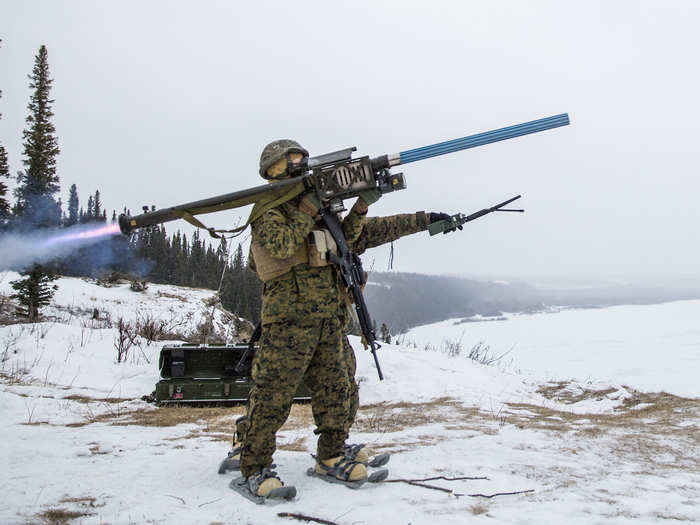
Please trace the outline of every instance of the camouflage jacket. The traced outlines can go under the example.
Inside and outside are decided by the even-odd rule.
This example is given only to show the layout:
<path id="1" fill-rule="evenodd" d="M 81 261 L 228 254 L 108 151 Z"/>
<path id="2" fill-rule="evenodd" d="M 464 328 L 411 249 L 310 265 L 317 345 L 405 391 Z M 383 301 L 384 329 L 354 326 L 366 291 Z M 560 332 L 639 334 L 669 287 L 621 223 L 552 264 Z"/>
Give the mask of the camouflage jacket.
<path id="1" fill-rule="evenodd" d="M 346 316 L 347 295 L 342 278 L 334 264 L 315 268 L 303 263 L 294 266 L 290 272 L 264 283 L 262 297 L 261 319 L 263 324 L 278 322 L 294 322 L 298 320 L 336 315 L 342 319 Z M 268 211 L 251 224 L 252 240 L 258 242 L 272 257 L 285 258 L 293 254 L 305 241 L 312 229 L 323 228 L 323 224 L 315 222 L 313 218 L 297 209 L 299 198 Z M 342 222 L 343 230 L 348 242 L 352 243 L 360 236 L 366 216 L 351 211 Z M 254 259 L 249 257 L 250 267 L 255 269 Z"/>
<path id="2" fill-rule="evenodd" d="M 428 218 L 425 212 L 420 211 L 413 214 L 401 214 L 384 217 L 369 217 L 365 219 L 361 233 L 350 245 L 351 250 L 358 254 L 364 253 L 367 249 L 379 246 L 386 243 L 391 242 L 407 235 L 427 230 L 428 226 Z"/>

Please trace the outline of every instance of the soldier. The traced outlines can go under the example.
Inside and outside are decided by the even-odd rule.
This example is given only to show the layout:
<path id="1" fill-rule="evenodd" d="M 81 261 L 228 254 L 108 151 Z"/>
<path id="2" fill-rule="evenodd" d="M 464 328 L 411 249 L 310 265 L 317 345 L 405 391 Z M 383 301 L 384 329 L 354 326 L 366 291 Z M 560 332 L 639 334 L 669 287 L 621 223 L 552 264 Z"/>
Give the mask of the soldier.
<path id="1" fill-rule="evenodd" d="M 320 434 L 316 470 L 317 475 L 334 477 L 346 482 L 355 483 L 364 481 L 367 475 L 365 465 L 369 459 L 361 445 L 345 446 L 345 440 L 352 425 L 359 405 L 357 385 L 354 378 L 356 365 L 353 351 L 347 338 L 342 336 L 342 358 L 345 375 L 345 393 L 340 389 L 334 394 L 347 399 L 347 406 L 342 418 L 342 437 L 335 437 L 336 445 L 332 457 L 326 458 L 330 453 L 323 451 L 323 425 L 330 417 L 318 405 L 330 405 L 326 401 L 313 398 L 312 402 L 316 423 Z M 343 223 L 346 235 L 353 250 L 361 254 L 367 249 L 399 238 L 406 235 L 427 229 L 428 223 L 449 217 L 444 214 L 431 213 L 429 217 L 423 212 L 363 220 L 367 210 L 367 201 L 376 201 L 378 192 L 371 192 L 357 202 Z M 236 468 L 242 455 L 241 468 L 242 474 L 247 477 L 249 490 L 256 496 L 269 496 L 272 491 L 284 491 L 281 481 L 266 467 L 269 463 L 253 465 L 253 468 L 260 466 L 262 470 L 247 474 L 252 471 L 246 465 L 246 446 L 255 451 L 257 446 L 251 443 L 258 434 L 249 430 L 249 419 L 255 424 L 256 410 L 262 396 L 258 386 L 252 391 L 247 415 L 237 419 L 234 447 L 226 461 L 222 465 L 221 473 L 227 468 Z M 252 264 L 265 283 L 263 303 L 263 327 L 270 323 L 267 332 L 271 329 L 280 339 L 276 341 L 262 336 L 262 346 L 270 343 L 280 346 L 283 335 L 278 330 L 297 332 L 305 329 L 297 325 L 279 326 L 278 317 L 293 320 L 294 315 L 289 315 L 285 306 L 292 307 L 299 306 L 293 304 L 285 305 L 282 300 L 270 305 L 271 296 L 264 297 L 278 277 L 274 275 L 290 268 L 279 268 L 279 262 L 271 259 L 257 238 L 263 224 L 256 225 L 257 220 L 253 225 Z M 267 146 L 261 159 L 261 173 L 265 172 L 268 178 L 276 180 L 289 175 L 289 169 L 283 171 L 281 166 L 299 160 L 308 153 L 293 141 L 279 141 Z M 334 274 L 334 280 L 330 286 L 326 282 L 326 287 L 333 290 L 335 305 L 323 304 L 323 308 L 346 323 L 345 302 L 340 298 L 344 295 L 344 287 L 334 269 L 323 266 Z M 308 262 L 295 259 L 291 269 L 293 273 L 311 271 L 310 265 L 315 256 L 307 251 Z M 307 373 L 307 383 L 314 393 L 320 386 L 314 369 Z M 260 374 L 260 365 L 267 366 L 266 360 L 257 357 L 254 366 L 254 377 L 257 386 Z M 288 407 L 283 410 L 283 419 L 278 413 L 272 425 L 276 430 L 284 423 L 289 411 Z M 289 223 L 294 211 L 287 206 L 285 217 L 285 224 Z M 271 446 L 266 444 L 270 462 L 274 448 L 274 433 Z M 309 197 L 302 197 L 297 206 L 297 210 L 302 210 L 308 203 L 303 202 Z M 317 302 L 322 297 L 308 296 L 309 303 Z M 289 393 L 289 404 L 297 383 L 298 379 Z M 334 289 L 340 289 L 343 293 L 337 295 Z M 268 223 L 276 224 L 272 218 L 268 218 Z M 338 419 L 335 412 L 331 419 Z M 315 215 L 317 205 L 311 211 Z M 269 153 L 278 150 L 275 156 Z M 323 295 L 328 295 L 329 290 L 325 290 Z M 268 387 L 262 386 L 263 392 Z M 271 252 L 277 249 L 274 245 Z M 384 462 L 389 460 L 387 455 Z M 274 218 L 279 221 L 279 216 Z"/>
<path id="2" fill-rule="evenodd" d="M 252 222 L 251 252 L 255 268 L 263 283 L 261 318 L 262 328 L 260 347 L 253 360 L 252 375 L 255 385 L 251 392 L 247 411 L 248 427 L 243 438 L 240 461 L 240 470 L 250 494 L 255 497 L 288 498 L 295 494 L 294 487 L 286 487 L 271 469 L 276 433 L 288 417 L 294 393 L 303 377 L 312 394 L 312 411 L 319 435 L 315 468 L 316 474 L 346 482 L 363 482 L 367 477 L 365 466 L 344 456 L 343 452 L 349 385 L 343 350 L 344 327 L 347 322 L 345 285 L 335 266 L 327 263 L 325 246 L 330 237 L 319 217 L 319 203 L 310 192 L 271 209 Z M 279 139 L 265 147 L 260 160 L 260 175 L 273 182 L 291 176 L 308 152 L 295 141 Z M 362 193 L 342 223 L 344 235 L 349 242 L 355 241 L 360 234 L 368 206 L 380 197 L 378 189 Z"/>

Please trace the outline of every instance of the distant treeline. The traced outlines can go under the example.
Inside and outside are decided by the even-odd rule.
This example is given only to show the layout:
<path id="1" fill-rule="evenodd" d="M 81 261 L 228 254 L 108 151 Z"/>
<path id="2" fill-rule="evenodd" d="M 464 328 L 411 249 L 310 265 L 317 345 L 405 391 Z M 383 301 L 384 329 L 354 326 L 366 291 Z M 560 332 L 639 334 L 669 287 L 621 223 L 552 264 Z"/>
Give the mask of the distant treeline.
<path id="1" fill-rule="evenodd" d="M 544 308 L 544 304 L 529 292 L 530 288 L 525 285 L 515 285 L 471 280 L 445 276 L 436 276 L 408 273 L 391 273 L 373 272 L 365 289 L 366 300 L 374 318 L 379 322 L 386 323 L 392 334 L 401 333 L 414 326 L 436 322 L 450 318 L 468 317 L 477 314 L 488 316 L 495 316 L 505 312 L 514 312 L 535 311 Z"/>

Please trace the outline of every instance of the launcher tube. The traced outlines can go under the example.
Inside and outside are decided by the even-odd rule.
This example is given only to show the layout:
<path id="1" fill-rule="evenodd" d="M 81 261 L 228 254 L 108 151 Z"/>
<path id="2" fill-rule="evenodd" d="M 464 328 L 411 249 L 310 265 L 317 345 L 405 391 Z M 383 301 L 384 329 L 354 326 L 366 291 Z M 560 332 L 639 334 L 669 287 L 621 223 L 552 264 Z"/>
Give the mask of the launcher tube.
<path id="1" fill-rule="evenodd" d="M 188 212 L 193 215 L 216 212 L 232 208 L 232 203 L 236 203 L 236 207 L 254 203 L 258 195 L 293 185 L 306 177 L 302 176 L 280 181 L 273 184 L 266 184 L 201 200 L 175 206 L 137 215 L 132 217 L 123 214 L 119 216 L 120 230 L 126 235 L 137 229 L 175 220 L 182 218 L 182 211 Z"/>
<path id="2" fill-rule="evenodd" d="M 395 155 L 389 155 L 391 165 L 404 164 L 480 146 L 487 144 L 547 130 L 570 124 L 568 113 L 564 113 L 546 118 L 506 127 L 478 134 L 447 141 L 404 151 L 399 153 L 397 163 Z"/>

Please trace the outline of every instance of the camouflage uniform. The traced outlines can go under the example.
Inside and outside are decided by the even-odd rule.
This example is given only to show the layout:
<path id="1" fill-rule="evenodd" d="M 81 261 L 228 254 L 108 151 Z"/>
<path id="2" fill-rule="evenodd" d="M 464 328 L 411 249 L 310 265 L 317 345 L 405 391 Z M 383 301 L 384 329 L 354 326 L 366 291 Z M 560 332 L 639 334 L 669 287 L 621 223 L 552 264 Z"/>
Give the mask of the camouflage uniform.
<path id="1" fill-rule="evenodd" d="M 244 436 L 240 465 L 241 473 L 246 477 L 270 465 L 275 448 L 275 434 L 288 418 L 294 393 L 303 377 L 312 394 L 312 410 L 318 433 L 317 455 L 320 461 L 342 455 L 348 402 L 349 381 L 343 348 L 344 327 L 347 322 L 347 291 L 338 270 L 332 265 L 313 267 L 301 262 L 288 272 L 264 283 L 261 314 L 262 330 L 260 346 L 253 360 L 252 375 L 255 385 L 251 392 L 247 410 L 248 426 Z M 312 229 L 323 228 L 312 217 L 296 209 L 300 198 L 267 211 L 252 224 L 252 243 L 258 243 L 271 257 L 281 259 L 291 256 L 305 241 Z M 365 216 L 351 211 L 343 222 L 344 233 L 349 242 L 355 242 L 361 232 Z"/>
<path id="2" fill-rule="evenodd" d="M 361 233 L 350 246 L 352 250 L 359 254 L 363 253 L 368 249 L 396 240 L 404 236 L 426 230 L 428 226 L 429 220 L 423 211 L 412 214 L 403 214 L 386 217 L 376 217 L 366 218 L 363 222 Z M 344 419 L 343 431 L 345 441 L 354 422 L 359 406 L 359 392 L 358 385 L 355 380 L 356 366 L 356 360 L 354 352 L 346 336 L 344 336 L 342 341 L 344 365 L 346 371 L 348 404 Z M 234 441 L 242 442 L 249 426 L 247 416 L 236 419 L 236 434 Z"/>

